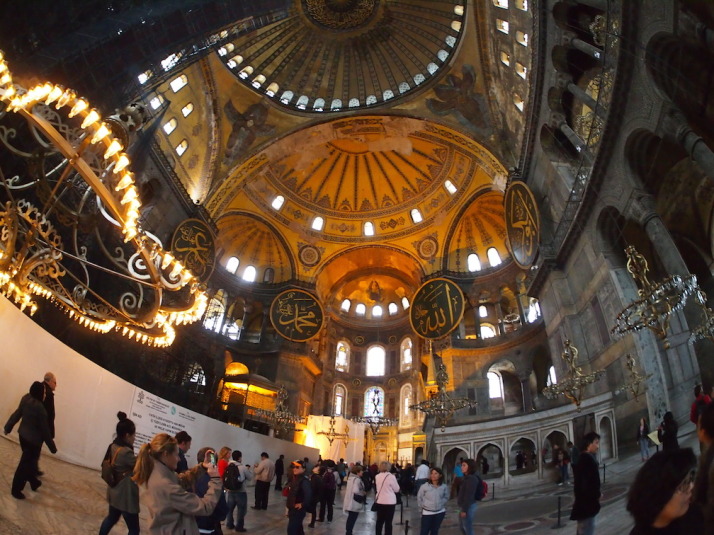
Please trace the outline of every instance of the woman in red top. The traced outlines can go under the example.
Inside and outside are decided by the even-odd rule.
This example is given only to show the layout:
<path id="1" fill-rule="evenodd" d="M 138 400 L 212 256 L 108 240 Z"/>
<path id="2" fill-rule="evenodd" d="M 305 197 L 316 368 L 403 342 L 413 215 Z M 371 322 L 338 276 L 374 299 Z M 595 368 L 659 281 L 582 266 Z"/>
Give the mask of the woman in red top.
<path id="1" fill-rule="evenodd" d="M 217 467 L 220 477 L 223 478 L 224 473 L 231 459 L 232 450 L 229 447 L 225 446 L 220 449 L 218 454 Z"/>

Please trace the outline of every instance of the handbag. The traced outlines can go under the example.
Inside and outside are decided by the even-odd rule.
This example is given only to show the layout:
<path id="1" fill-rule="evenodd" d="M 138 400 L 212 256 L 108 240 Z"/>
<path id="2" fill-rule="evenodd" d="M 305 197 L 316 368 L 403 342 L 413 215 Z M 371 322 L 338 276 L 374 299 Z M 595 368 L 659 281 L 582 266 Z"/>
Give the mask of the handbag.
<path id="1" fill-rule="evenodd" d="M 112 488 L 116 486 L 123 477 L 118 477 L 115 472 L 114 465 L 118 454 L 122 447 L 117 447 L 113 456 L 111 454 L 111 443 L 101 465 L 101 476 L 108 486 Z"/>
<path id="2" fill-rule="evenodd" d="M 373 503 L 370 510 L 373 512 L 377 512 L 377 501 L 382 489 L 384 485 L 384 480 L 376 495 Z M 375 486 L 376 484 L 376 477 L 375 479 Z"/>
<path id="3" fill-rule="evenodd" d="M 361 504 L 367 503 L 366 502 L 366 496 L 364 496 L 360 494 L 354 493 L 353 496 L 353 500 Z"/>
<path id="4" fill-rule="evenodd" d="M 402 494 L 401 492 L 397 492 L 395 493 L 396 499 L 396 505 L 401 505 L 402 503 Z"/>

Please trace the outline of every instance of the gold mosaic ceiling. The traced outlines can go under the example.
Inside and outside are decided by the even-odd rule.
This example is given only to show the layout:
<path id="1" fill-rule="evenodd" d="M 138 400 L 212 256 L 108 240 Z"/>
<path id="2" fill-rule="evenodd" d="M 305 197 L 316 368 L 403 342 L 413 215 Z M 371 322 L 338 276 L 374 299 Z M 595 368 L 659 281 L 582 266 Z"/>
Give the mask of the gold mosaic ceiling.
<path id="1" fill-rule="evenodd" d="M 297 0 L 289 16 L 257 30 L 247 33 L 224 45 L 222 52 L 224 61 L 242 83 L 262 95 L 266 95 L 279 105 L 307 112 L 349 111 L 399 100 L 438 74 L 447 65 L 460 37 L 464 8 L 461 2 L 449 0 L 411 0 L 407 2 L 392 0 Z"/>

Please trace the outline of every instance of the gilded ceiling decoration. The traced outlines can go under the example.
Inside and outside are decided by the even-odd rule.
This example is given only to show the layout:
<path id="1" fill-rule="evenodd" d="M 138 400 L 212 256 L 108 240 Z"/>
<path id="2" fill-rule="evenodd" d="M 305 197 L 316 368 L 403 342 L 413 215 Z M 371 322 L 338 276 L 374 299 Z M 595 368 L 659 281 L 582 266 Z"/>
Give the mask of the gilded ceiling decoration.
<path id="1" fill-rule="evenodd" d="M 224 216 L 217 221 L 218 230 L 217 247 L 221 256 L 221 263 L 225 264 L 228 258 L 235 257 L 240 261 L 236 274 L 240 278 L 243 271 L 247 266 L 254 266 L 258 271 L 256 281 L 263 282 L 282 282 L 293 278 L 293 264 L 290 254 L 276 232 L 265 223 L 254 217 L 242 214 L 229 214 Z M 273 269 L 272 274 L 266 270 Z"/>
<path id="2" fill-rule="evenodd" d="M 221 48 L 222 58 L 239 80 L 253 91 L 271 98 L 276 104 L 304 112 L 349 111 L 381 104 L 402 98 L 440 74 L 442 69 L 447 66 L 460 38 L 464 7 L 451 1 L 413 0 L 406 2 L 390 0 L 296 0 L 294 8 L 287 17 L 238 37 Z"/>

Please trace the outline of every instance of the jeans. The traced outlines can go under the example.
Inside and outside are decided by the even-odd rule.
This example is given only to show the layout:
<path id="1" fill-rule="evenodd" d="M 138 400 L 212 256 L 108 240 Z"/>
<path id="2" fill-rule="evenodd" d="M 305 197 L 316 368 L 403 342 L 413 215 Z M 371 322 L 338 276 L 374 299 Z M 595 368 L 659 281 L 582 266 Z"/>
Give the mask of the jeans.
<path id="1" fill-rule="evenodd" d="M 577 521 L 577 528 L 576 535 L 594 535 L 595 531 L 595 516 L 582 520 Z"/>
<path id="2" fill-rule="evenodd" d="M 441 524 L 445 516 L 446 512 L 445 511 L 437 514 L 421 515 L 421 524 L 420 535 L 437 535 Z"/>
<path id="3" fill-rule="evenodd" d="M 468 509 L 465 516 L 461 518 L 461 514 L 459 512 L 459 525 L 462 535 L 473 535 L 473 530 L 474 518 L 477 507 L 477 502 L 474 502 Z"/>
<path id="4" fill-rule="evenodd" d="M 649 439 L 645 437 L 646 438 L 641 438 L 639 441 L 641 457 L 644 461 L 645 460 L 649 458 Z"/>
<path id="5" fill-rule="evenodd" d="M 128 535 L 140 535 L 140 530 L 139 517 L 138 513 L 130 513 L 122 511 L 110 505 L 109 506 L 109 511 L 107 516 L 102 523 L 99 530 L 99 535 L 108 535 L 115 524 L 123 517 L 128 529 Z"/>
<path id="6" fill-rule="evenodd" d="M 357 520 L 359 513 L 358 511 L 348 511 L 348 518 L 346 524 L 346 535 L 352 535 L 352 532 Z"/>
<path id="7" fill-rule="evenodd" d="M 268 503 L 268 499 L 270 488 L 270 482 L 263 481 L 257 480 L 255 486 L 255 509 L 267 509 Z"/>
<path id="8" fill-rule="evenodd" d="M 307 512 L 303 509 L 290 509 L 288 513 L 288 518 L 287 535 L 304 535 L 303 522 Z"/>
<path id="9" fill-rule="evenodd" d="M 38 461 L 41 453 L 42 443 L 38 444 L 32 444 L 20 436 L 20 442 L 22 454 L 12 481 L 12 492 L 17 493 L 22 491 L 28 481 L 34 489 L 39 483 L 37 471 L 38 471 Z"/>
<path id="10" fill-rule="evenodd" d="M 385 535 L 392 535 L 392 521 L 396 506 L 395 504 L 390 505 L 382 504 L 377 504 L 376 534 L 377 535 L 382 535 L 382 528 L 384 527 L 385 531 Z"/>
<path id="11" fill-rule="evenodd" d="M 333 504 L 335 497 L 336 493 L 336 489 L 324 489 L 322 497 L 320 503 L 319 518 L 320 522 L 325 520 L 325 509 L 327 509 L 327 521 L 331 522 L 333 518 Z"/>
<path id="12" fill-rule="evenodd" d="M 243 491 L 226 491 L 226 502 L 228 507 L 228 511 L 226 519 L 226 527 L 230 529 L 244 529 L 244 520 L 247 510 L 247 493 Z M 234 508 L 236 511 L 235 524 L 233 514 Z"/>

